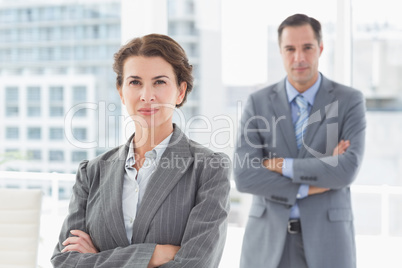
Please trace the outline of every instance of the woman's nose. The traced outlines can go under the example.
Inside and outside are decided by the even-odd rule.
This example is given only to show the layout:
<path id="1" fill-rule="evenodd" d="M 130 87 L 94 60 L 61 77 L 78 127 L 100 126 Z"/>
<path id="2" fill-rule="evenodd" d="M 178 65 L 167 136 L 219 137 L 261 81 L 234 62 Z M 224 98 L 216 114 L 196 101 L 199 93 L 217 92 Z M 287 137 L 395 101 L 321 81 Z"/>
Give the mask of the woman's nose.
<path id="1" fill-rule="evenodd" d="M 142 91 L 141 97 L 141 101 L 146 102 L 151 102 L 155 101 L 154 91 L 153 91 L 152 87 L 146 86 L 145 85 Z"/>

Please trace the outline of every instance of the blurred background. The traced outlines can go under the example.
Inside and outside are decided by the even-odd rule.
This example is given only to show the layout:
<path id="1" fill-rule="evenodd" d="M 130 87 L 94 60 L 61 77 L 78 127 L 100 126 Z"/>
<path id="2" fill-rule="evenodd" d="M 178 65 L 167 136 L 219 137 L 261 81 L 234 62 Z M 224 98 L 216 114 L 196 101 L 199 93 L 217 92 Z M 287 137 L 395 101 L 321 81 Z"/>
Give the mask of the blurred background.
<path id="1" fill-rule="evenodd" d="M 359 174 L 352 188 L 359 268 L 382 267 L 402 267 L 402 257 L 399 253 L 402 246 L 402 124 L 402 22 L 395 1 L 388 0 L 307 0 L 303 1 L 235 0 L 0 0 L 0 187 L 13 188 L 41 188 L 44 193 L 41 223 L 41 237 L 38 262 L 38 267 L 51 267 L 49 260 L 57 240 L 61 224 L 66 214 L 77 167 L 81 160 L 90 159 L 126 141 L 132 127 L 115 87 L 115 76 L 112 69 L 113 55 L 121 45 L 134 37 L 154 32 L 168 34 L 183 46 L 194 68 L 195 86 L 184 107 L 177 111 L 174 120 L 193 139 L 214 150 L 233 155 L 236 133 L 243 106 L 249 94 L 269 84 L 277 82 L 285 77 L 277 41 L 277 27 L 286 17 L 295 13 L 304 13 L 319 20 L 323 27 L 324 50 L 320 60 L 320 71 L 330 79 L 355 87 L 365 95 L 368 121 L 365 158 Z M 238 267 L 242 237 L 250 203 L 250 195 L 237 193 L 233 183 L 229 232 L 221 267 Z"/>

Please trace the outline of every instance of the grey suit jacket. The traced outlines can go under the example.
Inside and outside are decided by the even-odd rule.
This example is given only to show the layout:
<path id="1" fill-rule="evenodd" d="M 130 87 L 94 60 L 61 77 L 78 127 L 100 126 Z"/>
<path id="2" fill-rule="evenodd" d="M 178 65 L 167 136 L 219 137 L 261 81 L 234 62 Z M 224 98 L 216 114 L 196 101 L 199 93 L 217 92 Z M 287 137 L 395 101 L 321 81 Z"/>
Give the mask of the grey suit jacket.
<path id="1" fill-rule="evenodd" d="M 321 84 L 311 111 L 304 139 L 305 146 L 298 150 L 296 143 L 295 133 L 285 87 L 285 80 L 254 93 L 248 99 L 241 121 L 241 127 L 233 165 L 236 184 L 239 191 L 254 194 L 243 241 L 241 263 L 241 268 L 274 268 L 278 266 L 284 247 L 291 205 L 295 204 L 300 183 L 332 189 L 327 192 L 306 197 L 298 200 L 304 248 L 307 262 L 310 268 L 351 268 L 356 266 L 354 231 L 350 191 L 349 186 L 355 179 L 362 161 L 366 126 L 364 98 L 360 92 L 329 80 L 323 76 Z M 294 178 L 290 179 L 256 164 L 263 157 L 272 158 L 279 157 L 294 158 Z M 350 140 L 351 145 L 343 155 L 332 156 L 333 150 L 341 139 Z"/>
<path id="2" fill-rule="evenodd" d="M 125 162 L 131 138 L 127 144 L 116 148 L 90 161 L 84 161 L 80 164 L 69 208 L 69 214 L 63 224 L 58 243 L 51 260 L 54 267 L 147 267 L 156 244 L 169 244 L 181 246 L 174 260 L 160 267 L 218 267 L 225 241 L 229 206 L 228 196 L 230 191 L 229 176 L 230 161 L 226 155 L 213 152 L 190 140 L 175 126 L 169 145 L 162 156 L 155 172 L 148 185 L 133 225 L 132 245 L 128 242 L 125 231 L 122 209 L 123 176 L 125 169 Z M 83 254 L 76 252 L 61 253 L 63 241 L 70 236 L 69 230 L 78 229 L 90 234 L 94 244 L 100 252 L 96 254 Z"/>

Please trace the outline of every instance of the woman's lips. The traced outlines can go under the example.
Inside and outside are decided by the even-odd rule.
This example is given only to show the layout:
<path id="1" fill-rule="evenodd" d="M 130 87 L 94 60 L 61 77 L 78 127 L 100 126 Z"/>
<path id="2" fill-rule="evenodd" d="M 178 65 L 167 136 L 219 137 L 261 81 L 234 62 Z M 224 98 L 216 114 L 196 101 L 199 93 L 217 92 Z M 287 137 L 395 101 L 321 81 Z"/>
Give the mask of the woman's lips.
<path id="1" fill-rule="evenodd" d="M 155 108 L 142 108 L 138 110 L 139 113 L 143 115 L 152 115 L 159 111 L 159 109 Z"/>

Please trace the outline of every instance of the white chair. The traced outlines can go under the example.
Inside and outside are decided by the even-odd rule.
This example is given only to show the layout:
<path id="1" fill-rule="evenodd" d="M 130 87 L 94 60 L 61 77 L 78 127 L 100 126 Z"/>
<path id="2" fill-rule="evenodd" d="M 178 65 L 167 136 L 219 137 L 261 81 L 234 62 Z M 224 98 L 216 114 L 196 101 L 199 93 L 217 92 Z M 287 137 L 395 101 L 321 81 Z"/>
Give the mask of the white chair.
<path id="1" fill-rule="evenodd" d="M 10 189 L 0 188 L 0 268 L 36 268 L 39 239 L 39 234 L 42 194 L 41 190 Z"/>

